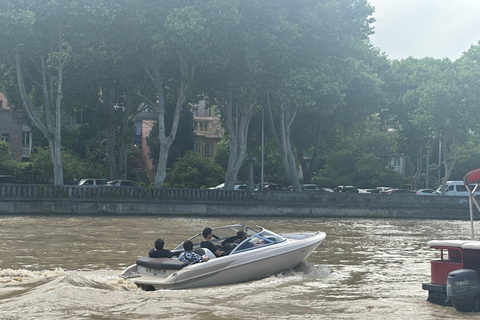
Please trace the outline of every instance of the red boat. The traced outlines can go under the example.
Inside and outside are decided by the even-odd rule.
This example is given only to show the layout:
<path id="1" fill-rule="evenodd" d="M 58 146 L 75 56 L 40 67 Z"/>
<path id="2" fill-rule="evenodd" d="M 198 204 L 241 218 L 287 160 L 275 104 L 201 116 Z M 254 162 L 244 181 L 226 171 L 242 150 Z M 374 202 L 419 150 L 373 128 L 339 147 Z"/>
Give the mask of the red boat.
<path id="1" fill-rule="evenodd" d="M 422 288 L 429 291 L 427 300 L 433 303 L 446 306 L 453 306 L 460 311 L 480 311 L 480 241 L 474 241 L 473 205 L 474 203 L 480 212 L 480 207 L 475 197 L 475 192 L 480 190 L 480 168 L 466 174 L 464 178 L 464 183 L 469 193 L 471 232 L 471 240 L 434 240 L 428 242 L 429 247 L 435 249 L 439 250 L 440 255 L 439 259 L 431 260 L 431 282 L 422 284 Z M 470 189 L 472 184 L 474 184 L 474 188 Z"/>

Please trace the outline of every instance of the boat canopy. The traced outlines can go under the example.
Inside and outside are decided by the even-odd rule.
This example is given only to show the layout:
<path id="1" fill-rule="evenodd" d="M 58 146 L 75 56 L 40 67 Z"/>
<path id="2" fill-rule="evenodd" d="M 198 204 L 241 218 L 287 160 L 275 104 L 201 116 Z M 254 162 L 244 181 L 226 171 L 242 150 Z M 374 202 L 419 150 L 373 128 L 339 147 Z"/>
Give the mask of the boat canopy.
<path id="1" fill-rule="evenodd" d="M 471 239 L 474 240 L 474 233 L 473 212 L 473 204 L 474 202 L 476 206 L 479 211 L 480 211 L 480 206 L 475 198 L 475 193 L 479 188 L 480 190 L 480 169 L 476 169 L 465 174 L 463 181 L 465 186 L 467 189 L 469 193 L 469 207 L 470 211 L 471 233 Z M 475 184 L 474 185 L 473 189 L 469 189 L 471 184 Z"/>
<path id="2" fill-rule="evenodd" d="M 455 247 L 462 248 L 464 244 L 470 243 L 473 241 L 467 240 L 430 240 L 432 241 L 428 241 L 427 245 L 430 247 L 434 248 L 447 247 Z"/>

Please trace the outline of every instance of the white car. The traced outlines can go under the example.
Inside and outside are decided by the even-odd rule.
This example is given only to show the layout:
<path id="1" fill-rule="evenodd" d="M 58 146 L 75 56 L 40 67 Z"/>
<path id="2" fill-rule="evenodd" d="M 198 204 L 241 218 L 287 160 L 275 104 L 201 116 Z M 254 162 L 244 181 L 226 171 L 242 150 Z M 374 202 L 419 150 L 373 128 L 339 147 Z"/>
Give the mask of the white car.
<path id="1" fill-rule="evenodd" d="M 107 184 L 109 186 L 118 186 L 135 187 L 140 187 L 140 186 L 137 182 L 129 180 L 111 180 L 113 181 L 108 181 Z"/>
<path id="2" fill-rule="evenodd" d="M 438 195 L 437 191 L 436 191 L 432 189 L 420 189 L 415 191 L 415 194 L 420 195 Z"/>
<path id="3" fill-rule="evenodd" d="M 106 185 L 107 181 L 107 179 L 83 179 L 77 184 L 80 186 L 89 187 L 93 187 L 102 186 Z"/>

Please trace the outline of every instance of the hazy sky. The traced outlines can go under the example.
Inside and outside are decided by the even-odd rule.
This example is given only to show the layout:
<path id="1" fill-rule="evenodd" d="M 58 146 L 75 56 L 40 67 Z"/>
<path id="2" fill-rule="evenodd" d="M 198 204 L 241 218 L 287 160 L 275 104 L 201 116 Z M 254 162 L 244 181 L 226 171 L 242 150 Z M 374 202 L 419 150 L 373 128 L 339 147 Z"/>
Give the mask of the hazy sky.
<path id="1" fill-rule="evenodd" d="M 480 39 L 480 0 L 369 0 L 370 4 L 376 8 L 373 17 L 377 20 L 374 24 L 375 33 L 371 38 L 372 43 L 388 54 L 390 59 L 400 59 L 412 56 L 418 58 L 428 57 L 457 59 L 474 44 L 477 44 Z"/>

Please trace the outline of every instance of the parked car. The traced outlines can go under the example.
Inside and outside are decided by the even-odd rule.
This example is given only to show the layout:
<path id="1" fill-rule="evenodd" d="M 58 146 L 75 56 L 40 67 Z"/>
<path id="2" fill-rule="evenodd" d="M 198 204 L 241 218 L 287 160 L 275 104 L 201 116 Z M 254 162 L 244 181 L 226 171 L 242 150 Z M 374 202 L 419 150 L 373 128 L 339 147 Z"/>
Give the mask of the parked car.
<path id="1" fill-rule="evenodd" d="M 107 182 L 107 185 L 112 186 L 118 186 L 135 187 L 141 187 L 137 182 L 129 180 L 113 180 Z"/>
<path id="2" fill-rule="evenodd" d="M 414 194 L 411 190 L 405 189 L 394 188 L 387 191 L 386 192 L 387 194 L 404 195 L 410 194 Z"/>
<path id="3" fill-rule="evenodd" d="M 224 185 L 226 184 L 222 183 L 218 185 L 217 186 L 208 188 L 209 189 L 213 189 L 222 190 L 224 189 Z"/>
<path id="4" fill-rule="evenodd" d="M 263 190 L 270 191 L 286 191 L 288 190 L 279 184 L 271 183 L 264 185 Z"/>
<path id="5" fill-rule="evenodd" d="M 15 184 L 22 183 L 20 179 L 17 177 L 10 175 L 0 175 L 0 184 Z"/>
<path id="6" fill-rule="evenodd" d="M 437 191 L 436 191 L 432 189 L 420 189 L 415 191 L 415 193 L 418 195 L 438 195 Z"/>
<path id="7" fill-rule="evenodd" d="M 234 186 L 234 190 L 248 190 L 248 186 L 245 184 L 239 184 Z"/>
<path id="8" fill-rule="evenodd" d="M 78 185 L 81 186 L 91 187 L 102 186 L 106 185 L 107 181 L 107 179 L 81 179 Z"/>
<path id="9" fill-rule="evenodd" d="M 329 188 L 324 188 L 317 186 L 319 185 L 313 184 L 304 184 L 300 186 L 302 191 L 307 191 L 324 192 L 333 192 L 333 190 Z"/>
<path id="10" fill-rule="evenodd" d="M 446 186 L 445 195 L 448 196 L 469 196 L 469 193 L 463 182 L 464 181 L 447 181 Z M 436 191 L 440 196 L 441 194 L 441 187 L 440 185 Z M 469 185 L 470 190 L 474 190 L 473 189 L 475 185 Z M 476 191 L 475 195 L 479 195 L 480 191 Z"/>
<path id="11" fill-rule="evenodd" d="M 359 192 L 358 189 L 353 186 L 338 186 L 333 190 L 336 192 L 350 192 L 357 193 Z"/>
<path id="12" fill-rule="evenodd" d="M 373 189 L 369 192 L 372 193 L 385 193 L 389 190 L 394 189 L 391 187 L 377 187 Z"/>

